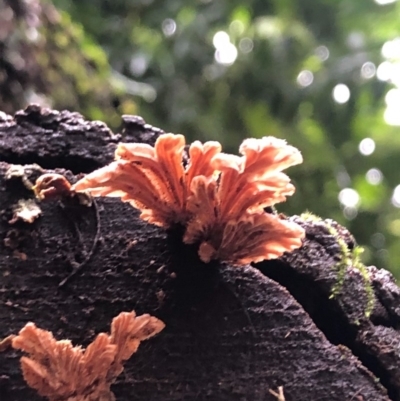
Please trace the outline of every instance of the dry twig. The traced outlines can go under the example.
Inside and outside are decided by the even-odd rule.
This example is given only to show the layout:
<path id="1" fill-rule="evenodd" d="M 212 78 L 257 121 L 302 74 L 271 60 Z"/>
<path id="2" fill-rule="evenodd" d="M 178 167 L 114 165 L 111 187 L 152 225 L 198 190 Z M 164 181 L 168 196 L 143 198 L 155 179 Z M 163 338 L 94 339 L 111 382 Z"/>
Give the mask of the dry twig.
<path id="1" fill-rule="evenodd" d="M 73 269 L 71 273 L 58 284 L 60 288 L 65 286 L 75 275 L 79 273 L 90 260 L 94 252 L 100 237 L 100 233 L 101 229 L 100 224 L 100 219 L 98 206 L 95 200 L 85 193 L 76 193 L 67 179 L 63 175 L 54 173 L 45 173 L 40 176 L 32 188 L 37 198 L 41 200 L 49 200 L 54 199 L 66 201 L 71 198 L 77 197 L 80 203 L 86 206 L 93 206 L 96 222 L 96 233 L 90 250 L 88 253 L 84 246 L 79 229 L 75 221 L 73 223 L 80 242 L 84 248 L 83 251 L 84 257 L 83 261 L 79 263 L 69 257 L 69 261 Z M 63 203 L 61 203 L 63 210 L 65 207 Z"/>

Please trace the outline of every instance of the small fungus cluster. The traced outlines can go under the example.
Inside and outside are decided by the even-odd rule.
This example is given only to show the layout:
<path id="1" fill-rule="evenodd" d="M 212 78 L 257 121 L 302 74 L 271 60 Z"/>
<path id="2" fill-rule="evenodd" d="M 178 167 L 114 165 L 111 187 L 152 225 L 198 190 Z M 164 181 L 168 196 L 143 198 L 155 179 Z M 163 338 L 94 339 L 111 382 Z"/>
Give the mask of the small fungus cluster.
<path id="1" fill-rule="evenodd" d="M 163 322 L 156 318 L 149 315 L 136 316 L 134 312 L 121 312 L 113 321 L 111 327 L 111 334 L 100 333 L 90 345 L 84 350 L 79 346 L 73 346 L 69 340 L 56 341 L 51 332 L 37 328 L 33 323 L 28 323 L 12 340 L 12 347 L 30 354 L 21 358 L 21 365 L 24 378 L 29 386 L 37 390 L 40 395 L 45 397 L 52 401 L 114 401 L 115 399 L 110 387 L 123 370 L 123 363 L 131 357 L 137 350 L 141 341 L 148 339 L 161 331 L 165 326 Z"/>
<path id="2" fill-rule="evenodd" d="M 301 246 L 304 231 L 299 225 L 285 220 L 276 215 L 265 212 L 265 208 L 286 200 L 287 196 L 292 195 L 295 189 L 287 175 L 281 171 L 303 161 L 299 151 L 282 140 L 272 137 L 264 137 L 260 139 L 246 139 L 239 148 L 241 156 L 221 153 L 221 144 L 213 141 L 202 143 L 195 141 L 189 148 L 189 163 L 184 164 L 185 139 L 182 135 L 164 134 L 158 138 L 154 147 L 139 143 L 119 143 L 115 153 L 115 161 L 89 174 L 72 186 L 73 191 L 87 191 L 94 196 L 110 196 L 119 197 L 141 211 L 141 219 L 168 229 L 180 225 L 185 228 L 183 240 L 186 244 L 199 244 L 199 257 L 206 263 L 214 259 L 222 260 L 238 265 L 274 258 Z"/>

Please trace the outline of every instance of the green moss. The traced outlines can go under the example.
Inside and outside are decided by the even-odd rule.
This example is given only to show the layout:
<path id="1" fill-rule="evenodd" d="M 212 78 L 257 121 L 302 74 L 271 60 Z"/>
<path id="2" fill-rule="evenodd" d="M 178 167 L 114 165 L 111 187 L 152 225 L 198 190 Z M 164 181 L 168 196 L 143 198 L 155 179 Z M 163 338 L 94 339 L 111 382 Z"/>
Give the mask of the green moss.
<path id="1" fill-rule="evenodd" d="M 335 238 L 340 249 L 340 259 L 335 267 L 337 271 L 337 280 L 332 289 L 332 293 L 330 298 L 333 298 L 339 294 L 343 286 L 348 268 L 356 268 L 360 273 L 364 281 L 367 298 L 367 304 L 365 310 L 366 317 L 369 317 L 373 310 L 375 300 L 373 288 L 370 282 L 367 268 L 361 261 L 361 256 L 363 252 L 363 248 L 358 246 L 351 250 L 348 246 L 335 227 L 327 221 L 309 212 L 305 212 L 300 217 L 305 221 L 309 221 L 317 223 L 323 223 L 329 233 Z"/>
<path id="2" fill-rule="evenodd" d="M 303 212 L 300 216 L 300 218 L 304 221 L 319 222 L 323 222 L 323 219 L 320 217 L 316 215 L 309 211 L 305 211 L 307 212 Z"/>

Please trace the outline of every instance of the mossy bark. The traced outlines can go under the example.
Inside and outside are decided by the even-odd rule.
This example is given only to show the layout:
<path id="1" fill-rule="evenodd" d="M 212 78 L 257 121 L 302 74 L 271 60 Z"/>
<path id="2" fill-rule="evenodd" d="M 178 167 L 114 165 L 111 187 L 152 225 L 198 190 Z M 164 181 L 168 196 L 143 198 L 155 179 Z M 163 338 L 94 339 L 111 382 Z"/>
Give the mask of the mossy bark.
<path id="1" fill-rule="evenodd" d="M 131 359 L 113 389 L 118 401 L 228 400 L 271 401 L 276 399 L 269 391 L 283 385 L 286 401 L 400 400 L 399 356 L 396 348 L 399 341 L 400 311 L 400 291 L 387 272 L 369 269 L 377 303 L 371 317 L 364 316 L 367 299 L 364 280 L 356 269 L 349 268 L 340 294 L 334 299 L 329 298 L 338 272 L 334 269 L 341 257 L 337 241 L 326 229 L 323 222 L 298 222 L 306 228 L 307 238 L 301 249 L 280 259 L 242 268 L 220 264 L 204 265 L 198 259 L 195 249 L 182 245 L 178 233 L 168 233 L 139 219 L 137 211 L 115 198 L 96 199 L 96 205 L 90 207 L 72 202 L 41 202 L 42 215 L 33 223 L 18 222 L 10 224 L 14 205 L 21 199 L 33 199 L 33 194 L 26 185 L 41 173 L 36 166 L 27 167 L 25 178 L 9 175 L 12 165 L 37 163 L 44 169 L 57 169 L 72 181 L 76 179 L 73 173 L 87 172 L 111 161 L 117 141 L 154 141 L 160 131 L 144 123 L 140 118 L 126 117 L 122 134 L 113 135 L 104 124 L 86 121 L 77 113 L 49 111 L 33 106 L 13 117 L 3 115 L 0 120 L 0 338 L 17 332 L 29 321 L 52 332 L 57 339 L 68 338 L 76 344 L 88 344 L 98 332 L 108 331 L 111 319 L 120 312 L 133 310 L 157 316 L 166 323 L 166 329 L 156 337 L 144 343 Z M 7 350 L 0 353 L 0 400 L 13 401 L 40 400 L 39 396 L 25 385 L 19 369 L 19 352 Z M 353 238 L 342 228 L 339 232 L 351 248 Z M 82 268 L 63 285 L 59 285 L 78 266 Z"/>

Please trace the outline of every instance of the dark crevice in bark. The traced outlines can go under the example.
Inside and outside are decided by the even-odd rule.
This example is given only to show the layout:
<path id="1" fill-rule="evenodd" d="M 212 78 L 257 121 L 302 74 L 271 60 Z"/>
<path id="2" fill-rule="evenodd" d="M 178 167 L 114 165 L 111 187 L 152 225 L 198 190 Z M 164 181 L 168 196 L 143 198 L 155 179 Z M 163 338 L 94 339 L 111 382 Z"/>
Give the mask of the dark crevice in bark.
<path id="1" fill-rule="evenodd" d="M 58 156 L 53 158 L 48 156 L 41 157 L 36 154 L 27 154 L 19 155 L 19 154 L 10 152 L 9 154 L 3 154 L 0 159 L 0 161 L 16 165 L 22 165 L 37 164 L 44 169 L 54 170 L 55 169 L 60 168 L 71 171 L 73 174 L 88 173 L 100 167 L 99 163 L 80 157 L 60 157 Z"/>
<path id="2" fill-rule="evenodd" d="M 315 324 L 332 344 L 339 346 L 343 345 L 349 349 L 355 356 L 359 358 L 363 365 L 377 377 L 382 385 L 387 389 L 389 397 L 393 400 L 398 400 L 398 389 L 390 382 L 387 371 L 382 367 L 377 358 L 369 354 L 368 351 L 357 342 L 358 329 L 356 325 L 349 323 L 348 318 L 343 311 L 339 308 L 335 299 L 330 299 L 322 288 L 316 285 L 315 281 L 304 275 L 297 272 L 288 264 L 280 260 L 272 260 L 263 263 L 259 270 L 266 276 L 274 280 L 287 289 L 290 293 L 304 309 L 309 315 Z"/>
<path id="3" fill-rule="evenodd" d="M 260 270 L 266 276 L 276 281 L 288 290 L 293 297 L 298 301 L 310 316 L 319 329 L 320 329 L 331 343 L 337 345 L 342 344 L 352 349 L 357 334 L 356 330 L 348 325 L 347 319 L 331 299 L 327 298 L 325 292 L 316 286 L 312 280 L 298 273 L 285 263 L 279 260 L 272 260 L 264 263 Z M 312 291 L 308 290 L 313 287 Z"/>

